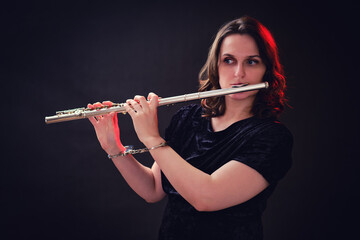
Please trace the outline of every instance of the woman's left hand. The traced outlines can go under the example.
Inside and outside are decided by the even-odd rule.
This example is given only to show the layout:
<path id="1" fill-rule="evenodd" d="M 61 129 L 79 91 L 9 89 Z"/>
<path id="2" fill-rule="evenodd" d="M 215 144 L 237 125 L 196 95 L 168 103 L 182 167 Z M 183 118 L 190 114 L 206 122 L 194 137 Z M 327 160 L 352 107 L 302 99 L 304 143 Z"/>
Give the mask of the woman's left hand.
<path id="1" fill-rule="evenodd" d="M 158 140 L 161 139 L 158 128 L 157 110 L 159 99 L 157 95 L 153 93 L 149 93 L 148 98 L 148 102 L 144 96 L 140 96 L 138 95 L 133 98 L 135 99 L 129 99 L 126 101 L 125 108 L 131 117 L 133 122 L 134 128 L 140 141 L 146 146 L 149 147 L 149 145 L 158 144 L 156 141 L 160 141 Z"/>

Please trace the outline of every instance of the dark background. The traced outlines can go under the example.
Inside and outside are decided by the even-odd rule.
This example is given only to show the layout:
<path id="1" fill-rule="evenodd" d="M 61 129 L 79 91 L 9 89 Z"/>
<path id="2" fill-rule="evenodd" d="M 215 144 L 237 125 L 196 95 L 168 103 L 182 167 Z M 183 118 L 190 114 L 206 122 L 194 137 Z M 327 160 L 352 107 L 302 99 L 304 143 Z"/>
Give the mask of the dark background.
<path id="1" fill-rule="evenodd" d="M 84 106 L 88 103 L 105 100 L 122 102 L 136 94 L 145 95 L 151 91 L 165 97 L 198 91 L 197 75 L 205 60 L 215 33 L 223 23 L 246 14 L 257 18 L 269 28 L 277 41 L 288 82 L 288 95 L 291 107 L 280 118 L 292 132 L 295 138 L 293 167 L 270 199 L 263 219 L 265 239 L 349 239 L 358 232 L 357 225 L 359 214 L 357 207 L 358 193 L 359 128 L 358 85 L 358 37 L 354 34 L 358 28 L 355 5 L 348 1 L 319 3 L 298 1 L 284 3 L 271 1 L 170 1 L 166 2 L 140 1 L 109 2 L 101 1 L 42 1 L 14 1 L 1 5 L 1 52 L 2 126 L 1 189 L 1 239 L 156 239 L 165 201 L 148 205 L 129 188 L 99 145 L 91 125 L 87 120 L 45 125 L 43 117 L 53 115 L 55 111 Z M 143 147 L 137 139 L 129 116 L 118 116 L 123 143 Z M 159 108 L 159 124 L 162 135 L 173 113 L 179 109 L 180 105 Z M 147 153 L 137 158 L 148 167 L 152 164 Z"/>

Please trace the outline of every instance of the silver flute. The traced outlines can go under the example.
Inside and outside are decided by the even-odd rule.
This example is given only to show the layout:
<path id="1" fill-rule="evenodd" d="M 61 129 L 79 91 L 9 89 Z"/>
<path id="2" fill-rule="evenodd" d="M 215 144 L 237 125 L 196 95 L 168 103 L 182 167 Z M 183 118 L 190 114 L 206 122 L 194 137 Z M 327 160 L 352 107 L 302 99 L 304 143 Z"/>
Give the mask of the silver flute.
<path id="1" fill-rule="evenodd" d="M 201 92 L 187 94 L 159 99 L 159 106 L 168 105 L 183 102 L 212 97 L 222 96 L 237 93 L 257 90 L 261 89 L 268 88 L 268 82 L 263 82 L 263 83 L 248 85 L 249 84 L 235 85 L 230 88 L 213 90 Z M 87 118 L 103 115 L 107 114 L 111 112 L 116 112 L 126 114 L 124 103 L 115 103 L 110 107 L 105 106 L 98 108 L 93 109 L 87 108 L 78 108 L 61 111 L 56 112 L 56 115 L 50 116 L 45 117 L 45 123 L 49 124 L 54 123 L 69 121 Z"/>

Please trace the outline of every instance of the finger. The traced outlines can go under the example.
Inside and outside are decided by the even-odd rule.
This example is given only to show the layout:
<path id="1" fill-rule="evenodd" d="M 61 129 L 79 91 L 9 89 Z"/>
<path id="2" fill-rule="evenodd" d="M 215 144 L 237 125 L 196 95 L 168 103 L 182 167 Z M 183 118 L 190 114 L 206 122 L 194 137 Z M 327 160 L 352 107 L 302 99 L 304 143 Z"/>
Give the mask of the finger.
<path id="1" fill-rule="evenodd" d="M 134 102 L 135 101 L 139 103 L 144 100 L 146 101 L 145 97 L 140 95 L 136 95 L 134 98 Z"/>
<path id="2" fill-rule="evenodd" d="M 101 108 L 103 105 L 99 102 L 97 102 L 93 104 L 93 107 L 96 108 Z"/>
<path id="3" fill-rule="evenodd" d="M 143 109 L 144 110 L 148 110 L 149 108 L 149 104 L 145 98 L 146 97 L 142 96 L 136 95 L 138 96 L 135 96 L 134 100 L 140 103 L 140 104 Z"/>
<path id="4" fill-rule="evenodd" d="M 93 105 L 89 103 L 87 106 L 87 108 L 92 109 L 94 109 L 94 106 Z"/>
<path id="5" fill-rule="evenodd" d="M 148 97 L 147 97 L 149 101 L 154 97 L 157 97 L 159 100 L 159 97 L 157 96 L 158 95 L 152 92 L 151 91 L 148 95 Z"/>
<path id="6" fill-rule="evenodd" d="M 126 103 L 132 110 L 133 108 L 133 107 L 131 103 L 132 101 L 132 99 L 128 99 L 127 98 Z"/>
<path id="7" fill-rule="evenodd" d="M 102 120 L 103 119 L 111 119 L 115 116 L 113 115 L 117 113 L 115 112 L 109 112 L 111 113 L 107 113 L 105 114 L 100 116 Z"/>
<path id="8" fill-rule="evenodd" d="M 155 95 L 157 94 L 151 92 L 148 97 L 150 100 L 150 107 L 155 108 L 157 108 L 159 104 L 159 99 L 158 95 Z"/>
<path id="9" fill-rule="evenodd" d="M 142 106 L 137 102 L 134 100 L 129 100 L 130 103 L 133 109 L 137 112 L 142 110 Z"/>
<path id="10" fill-rule="evenodd" d="M 92 117 L 88 118 L 91 123 L 94 127 L 96 127 L 97 121 L 95 118 L 96 117 Z"/>
<path id="11" fill-rule="evenodd" d="M 127 103 L 128 101 L 124 104 L 124 108 L 125 108 L 127 113 L 132 117 L 134 116 L 135 112 L 133 108 Z"/>
<path id="12" fill-rule="evenodd" d="M 108 115 L 111 117 L 112 117 L 113 126 L 119 125 L 118 124 L 118 114 L 116 112 L 112 112 Z"/>
<path id="13" fill-rule="evenodd" d="M 150 92 L 147 97 L 147 100 L 150 101 L 152 96 L 154 95 L 152 94 L 154 93 Z"/>
<path id="14" fill-rule="evenodd" d="M 112 118 L 114 122 L 115 119 L 117 122 L 117 113 L 116 112 L 112 112 L 107 115 Z"/>
<path id="15" fill-rule="evenodd" d="M 110 107 L 113 105 L 113 102 L 109 101 L 104 101 L 101 103 L 105 106 Z"/>

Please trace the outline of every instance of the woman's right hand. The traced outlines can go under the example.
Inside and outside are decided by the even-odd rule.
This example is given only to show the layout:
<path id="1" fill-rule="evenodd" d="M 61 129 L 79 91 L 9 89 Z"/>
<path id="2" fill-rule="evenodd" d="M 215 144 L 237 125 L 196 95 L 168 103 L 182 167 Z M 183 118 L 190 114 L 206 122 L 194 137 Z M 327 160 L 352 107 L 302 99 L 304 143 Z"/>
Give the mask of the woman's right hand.
<path id="1" fill-rule="evenodd" d="M 111 111 L 111 113 L 94 117 L 88 118 L 94 127 L 96 134 L 101 146 L 108 154 L 113 155 L 117 154 L 124 151 L 125 149 L 120 140 L 120 133 L 118 124 L 117 113 Z M 102 103 L 98 102 L 93 104 L 88 104 L 87 108 L 94 109 L 105 106 L 111 107 L 113 103 L 110 101 L 105 101 Z"/>

